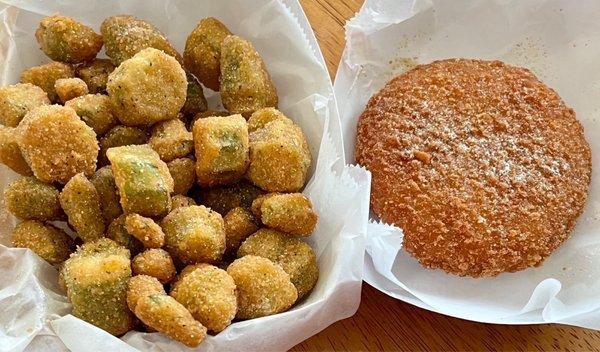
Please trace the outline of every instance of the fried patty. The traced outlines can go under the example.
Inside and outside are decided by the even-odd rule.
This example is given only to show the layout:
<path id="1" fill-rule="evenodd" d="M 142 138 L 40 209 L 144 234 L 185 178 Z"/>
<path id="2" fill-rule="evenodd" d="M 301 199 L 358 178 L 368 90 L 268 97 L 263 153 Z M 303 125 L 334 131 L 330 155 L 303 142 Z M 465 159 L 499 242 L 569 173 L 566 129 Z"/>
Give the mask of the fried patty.
<path id="1" fill-rule="evenodd" d="M 591 176 L 591 153 L 582 128 L 571 108 L 567 107 L 557 93 L 539 81 L 529 70 L 494 61 L 449 59 L 418 66 L 392 80 L 371 98 L 358 123 L 355 155 L 357 162 L 372 172 L 371 207 L 383 221 L 397 225 L 404 230 L 404 248 L 426 268 L 439 268 L 453 274 L 476 277 L 493 276 L 503 272 L 512 272 L 539 265 L 569 237 L 578 218 L 584 208 Z"/>

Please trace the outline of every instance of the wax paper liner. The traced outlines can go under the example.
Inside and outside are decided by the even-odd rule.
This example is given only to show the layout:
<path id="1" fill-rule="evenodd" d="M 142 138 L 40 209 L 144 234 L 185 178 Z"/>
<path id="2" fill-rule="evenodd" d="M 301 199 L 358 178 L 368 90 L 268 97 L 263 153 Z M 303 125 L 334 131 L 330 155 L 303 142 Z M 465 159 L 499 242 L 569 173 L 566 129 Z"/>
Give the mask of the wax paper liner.
<path id="1" fill-rule="evenodd" d="M 368 226 L 364 280 L 388 295 L 436 312 L 476 321 L 509 324 L 544 323 L 555 322 L 600 329 L 600 186 L 597 179 L 600 150 L 599 104 L 600 88 L 600 21 L 600 3 L 596 1 L 533 0 L 529 1 L 495 0 L 491 1 L 367 0 L 360 12 L 346 24 L 346 47 L 337 73 L 334 89 L 339 106 L 346 155 L 352 163 L 357 120 L 369 98 L 394 76 L 420 63 L 428 63 L 437 59 L 459 57 L 503 60 L 508 63 L 529 68 L 543 81 L 558 92 L 568 105 L 574 108 L 592 148 L 594 169 L 587 206 L 570 239 L 546 260 L 544 266 L 484 279 L 461 278 L 436 270 L 425 269 L 401 248 L 402 234 L 400 229 L 373 221 Z"/>
<path id="2" fill-rule="evenodd" d="M 281 110 L 300 125 L 305 133 L 313 156 L 311 177 L 304 191 L 319 214 L 319 221 L 315 232 L 308 240 L 317 254 L 321 277 L 312 293 L 288 312 L 249 321 L 236 322 L 216 336 L 209 336 L 196 350 L 203 351 L 226 350 L 271 351 L 288 349 L 338 320 L 352 315 L 359 305 L 365 237 L 367 224 L 370 175 L 365 169 L 345 165 L 339 118 L 331 85 L 324 61 L 304 13 L 297 1 L 239 0 L 204 1 L 184 0 L 88 1 L 66 0 L 20 1 L 0 0 L 0 71 L 3 84 L 16 83 L 23 69 L 49 61 L 39 49 L 33 34 L 41 17 L 59 12 L 71 16 L 98 30 L 103 18 L 118 14 L 131 14 L 150 21 L 166 34 L 177 49 L 182 50 L 187 36 L 202 17 L 212 16 L 218 18 L 234 32 L 251 41 L 264 60 L 278 90 Z M 180 351 L 191 350 L 160 333 L 130 332 L 119 339 L 69 314 L 71 308 L 64 294 L 58 287 L 56 270 L 27 249 L 7 248 L 15 221 L 2 207 L 0 219 L 0 298 L 0 351 L 46 351 Z M 17 176 L 2 165 L 0 172 L 0 185 L 2 189 Z M 220 104 L 217 94 L 206 90 L 210 105 L 214 107 Z"/>

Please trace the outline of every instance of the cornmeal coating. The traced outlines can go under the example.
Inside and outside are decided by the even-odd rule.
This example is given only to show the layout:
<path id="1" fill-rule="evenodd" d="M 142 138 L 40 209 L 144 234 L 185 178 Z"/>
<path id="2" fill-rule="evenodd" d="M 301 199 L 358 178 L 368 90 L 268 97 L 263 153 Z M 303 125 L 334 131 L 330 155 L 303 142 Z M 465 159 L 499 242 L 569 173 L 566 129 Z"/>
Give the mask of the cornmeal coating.
<path id="1" fill-rule="evenodd" d="M 20 83 L 18 84 L 0 87 L 0 123 L 5 126 L 10 127 L 17 127 L 19 123 L 28 112 L 41 105 L 49 105 L 50 101 L 47 94 L 42 88 L 30 83 Z"/>
<path id="2" fill-rule="evenodd" d="M 212 17 L 208 17 L 199 21 L 197 25 L 187 38 L 183 55 L 185 68 L 193 74 L 207 87 L 215 91 L 219 91 L 220 87 L 220 74 L 221 46 L 223 41 L 227 36 L 232 34 L 226 26 L 218 20 Z"/>
<path id="3" fill-rule="evenodd" d="M 136 126 L 137 125 L 148 126 L 160 121 L 176 118 L 178 113 L 185 103 L 187 91 L 187 82 L 185 72 L 179 63 L 172 57 L 159 50 L 152 48 L 148 48 L 139 52 L 129 59 L 123 62 L 110 74 L 107 89 L 113 108 L 113 112 L 124 125 Z"/>
<path id="4" fill-rule="evenodd" d="M 198 119 L 200 119 L 213 116 L 231 116 L 232 114 L 226 111 L 210 110 L 205 110 L 207 111 L 200 112 L 194 115 L 188 124 L 188 129 L 193 131 L 193 127 L 195 123 Z"/>
<path id="5" fill-rule="evenodd" d="M 277 107 L 278 101 L 277 93 L 274 85 L 262 59 L 250 43 L 235 35 L 229 35 L 222 41 L 220 66 L 221 70 L 220 85 L 220 92 L 224 108 L 234 114 L 241 114 L 247 118 L 255 111 L 266 107 Z"/>
<path id="6" fill-rule="evenodd" d="M 239 207 L 250 208 L 252 205 L 255 199 L 264 193 L 263 191 L 245 180 L 241 180 L 235 184 L 203 190 L 200 196 L 200 203 L 208 207 L 222 215 L 225 215 L 234 208 Z"/>
<path id="7" fill-rule="evenodd" d="M 105 46 L 106 53 L 113 61 L 117 65 L 133 56 L 144 49 L 149 48 L 154 48 L 160 50 L 176 59 L 177 61 L 182 62 L 181 56 L 173 47 L 165 36 L 154 26 L 148 22 L 129 15 L 117 15 L 105 19 L 101 25 L 101 31 Z"/>
<path id="8" fill-rule="evenodd" d="M 238 251 L 238 257 L 243 257 L 249 255 L 253 255 L 267 258 L 281 266 L 285 272 L 289 274 L 291 280 L 298 292 L 298 299 L 300 299 L 310 292 L 317 283 L 319 275 L 319 271 L 315 254 L 311 247 L 306 243 L 296 238 L 291 237 L 281 232 L 268 229 L 260 229 L 243 242 Z"/>
<path id="9" fill-rule="evenodd" d="M 177 195 L 185 195 L 191 188 L 193 186 L 196 179 L 195 164 L 197 163 L 191 158 L 177 158 L 167 163 L 167 166 L 172 177 L 174 181 L 174 189 L 173 193 Z"/>
<path id="10" fill-rule="evenodd" d="M 292 283 L 288 274 L 283 270 L 281 266 L 266 258 L 252 255 L 248 255 L 234 261 L 227 269 L 227 273 L 232 277 L 236 285 L 238 292 L 238 310 L 236 316 L 239 319 L 251 319 L 276 314 L 287 310 L 295 303 L 298 297 L 298 292 Z"/>
<path id="11" fill-rule="evenodd" d="M 57 265 L 68 259 L 72 249 L 74 248 L 74 241 L 62 230 L 50 224 L 46 224 L 36 220 L 27 220 L 17 225 L 12 233 L 12 246 L 22 248 L 28 248 L 52 265 Z"/>
<path id="12" fill-rule="evenodd" d="M 138 214 L 128 214 L 125 219 L 125 228 L 129 234 L 136 238 L 147 248 L 159 248 L 163 246 L 165 241 L 165 235 L 160 226 L 154 222 L 151 218 L 144 217 Z"/>
<path id="13" fill-rule="evenodd" d="M 4 191 L 4 203 L 8 211 L 19 219 L 28 220 L 37 220 L 44 221 L 61 220 L 64 216 L 59 199 L 59 191 L 51 184 L 44 183 L 33 177 L 20 177 L 8 185 Z"/>
<path id="14" fill-rule="evenodd" d="M 173 259 L 182 264 L 207 263 L 213 263 L 220 260 L 225 250 L 225 243 L 226 239 L 223 219 L 219 214 L 203 206 L 189 206 L 187 207 L 180 207 L 173 210 L 161 221 L 161 226 L 165 234 L 165 248 L 172 255 Z"/>
<path id="15" fill-rule="evenodd" d="M 59 15 L 53 15 L 42 19 L 35 33 L 36 40 L 40 45 L 45 54 L 53 60 L 74 64 L 92 60 L 103 46 L 102 36 L 93 31 L 94 30 L 70 17 Z"/>
<path id="16" fill-rule="evenodd" d="M 33 175 L 33 172 L 24 158 L 22 153 L 18 146 L 17 139 L 17 130 L 11 127 L 7 127 L 0 125 L 0 163 L 4 164 L 14 171 L 22 175 L 27 176 Z"/>
<path id="17" fill-rule="evenodd" d="M 54 87 L 56 80 L 63 78 L 70 78 L 74 77 L 74 70 L 70 65 L 59 62 L 51 62 L 51 63 L 35 66 L 25 70 L 21 74 L 21 83 L 29 83 L 40 87 L 47 95 L 50 101 L 54 103 L 61 102 Z"/>
<path id="18" fill-rule="evenodd" d="M 88 94 L 88 88 L 85 82 L 79 78 L 63 78 L 56 80 L 54 88 L 59 98 L 59 101 L 64 104 L 66 102 L 72 99 Z"/>
<path id="19" fill-rule="evenodd" d="M 170 295 L 189 310 L 193 317 L 209 330 L 215 333 L 217 333 L 229 326 L 236 315 L 237 307 L 237 301 L 236 286 L 232 277 L 224 270 L 208 264 L 198 264 L 193 271 L 187 273 L 179 280 L 177 285 L 171 290 Z"/>
<path id="20" fill-rule="evenodd" d="M 477 277 L 493 276 L 503 272 L 512 272 L 538 265 L 569 237 L 577 219 L 583 210 L 591 177 L 591 152 L 575 112 L 564 103 L 557 93 L 542 83 L 528 70 L 495 61 L 449 59 L 418 66 L 392 80 L 370 100 L 358 123 L 355 156 L 357 161 L 372 172 L 371 206 L 374 212 L 384 221 L 402 227 L 404 234 L 403 247 L 426 268 L 438 268 L 457 275 Z"/>
<path id="21" fill-rule="evenodd" d="M 187 89 L 186 100 L 184 105 L 181 110 L 182 113 L 187 116 L 190 117 L 207 110 L 207 101 L 204 95 L 203 88 L 198 79 L 191 74 L 186 72 L 187 84 Z"/>
<path id="22" fill-rule="evenodd" d="M 108 131 L 100 140 L 99 165 L 105 165 L 109 163 L 108 159 L 106 156 L 106 151 L 110 148 L 131 145 L 137 145 L 146 144 L 148 140 L 148 135 L 144 130 L 136 127 L 132 127 L 117 125 Z"/>
<path id="23" fill-rule="evenodd" d="M 311 235 L 315 228 L 318 217 L 309 199 L 301 193 L 290 193 L 288 194 L 274 194 L 270 195 L 260 202 L 260 218 L 262 223 L 266 226 L 293 236 L 297 236 L 302 237 Z"/>
<path id="24" fill-rule="evenodd" d="M 134 312 L 138 302 L 141 298 L 146 297 L 153 294 L 160 294 L 167 295 L 162 284 L 155 277 L 147 275 L 134 275 L 128 280 L 127 287 L 127 304 L 130 310 Z"/>
<path id="25" fill-rule="evenodd" d="M 100 200 L 102 213 L 106 226 L 110 225 L 109 224 L 123 213 L 120 203 L 120 199 L 118 193 L 112 170 L 108 165 L 97 170 L 90 180 L 96 189 Z"/>
<path id="26" fill-rule="evenodd" d="M 109 97 L 101 94 L 88 94 L 66 101 L 65 106 L 71 107 L 84 122 L 93 129 L 97 136 L 102 136 L 118 124 L 118 120 L 112 112 L 112 109 Z"/>
<path id="27" fill-rule="evenodd" d="M 105 226 L 104 220 L 101 208 L 100 198 L 97 191 L 92 182 L 87 179 L 82 172 L 72 177 L 62 190 L 60 194 L 60 203 L 68 219 L 69 224 L 74 228 L 78 236 L 85 242 L 94 241 L 104 236 Z"/>
<path id="28" fill-rule="evenodd" d="M 180 207 L 185 207 L 193 205 L 197 205 L 193 198 L 188 197 L 180 194 L 177 194 L 172 197 L 172 210 L 173 210 Z"/>
<path id="29" fill-rule="evenodd" d="M 159 248 L 151 248 L 153 249 L 148 249 L 134 257 L 132 261 L 132 269 L 134 275 L 148 275 L 156 278 L 163 284 L 171 282 L 177 275 L 176 269 L 172 259 L 168 252 Z"/>
<path id="30" fill-rule="evenodd" d="M 131 255 L 135 255 L 139 253 L 144 250 L 144 246 L 138 239 L 134 237 L 126 231 L 125 224 L 126 214 L 122 214 L 110 223 L 107 229 L 106 237 L 114 241 L 120 245 L 126 248 L 130 251 Z"/>
<path id="31" fill-rule="evenodd" d="M 17 141 L 25 159 L 30 166 L 35 176 L 42 181 L 48 183 L 57 182 L 63 184 L 67 183 L 74 175 L 83 172 L 90 177 L 95 171 L 99 147 L 94 131 L 79 118 L 73 109 L 56 105 L 47 105 L 36 108 L 27 114 L 17 129 L 18 134 Z"/>
<path id="32" fill-rule="evenodd" d="M 247 208 L 237 207 L 229 211 L 223 218 L 225 226 L 226 238 L 226 252 L 229 254 L 235 254 L 243 241 L 249 236 L 254 233 L 260 228 L 257 220 Z"/>
<path id="33" fill-rule="evenodd" d="M 194 144 L 192 133 L 187 130 L 183 121 L 176 118 L 175 119 L 159 122 L 153 126 L 151 135 L 148 143 L 159 155 L 163 161 L 168 162 L 178 158 L 184 157 L 193 152 Z"/>
<path id="34" fill-rule="evenodd" d="M 82 79 L 86 84 L 91 94 L 102 94 L 106 93 L 106 85 L 108 81 L 108 75 L 117 67 L 108 59 L 96 59 L 78 66 L 76 69 L 76 76 Z"/>

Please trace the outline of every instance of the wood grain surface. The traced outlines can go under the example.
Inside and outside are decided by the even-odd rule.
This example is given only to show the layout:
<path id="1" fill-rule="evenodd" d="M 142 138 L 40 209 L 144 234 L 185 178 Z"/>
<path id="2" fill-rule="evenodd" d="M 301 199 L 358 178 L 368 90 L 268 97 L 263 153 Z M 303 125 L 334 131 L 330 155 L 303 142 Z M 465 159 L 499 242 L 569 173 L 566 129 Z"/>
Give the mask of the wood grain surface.
<path id="1" fill-rule="evenodd" d="M 540 325 L 518 326 L 497 325 L 476 323 L 445 316 L 418 308 L 386 296 L 364 283 L 360 308 L 355 316 L 338 322 L 292 349 L 294 351 L 483 351 L 600 351 L 600 332 L 561 325 Z M 300 0 L 315 33 L 326 60 L 330 74 L 333 81 L 344 46 L 344 24 L 360 8 L 362 0 Z"/>

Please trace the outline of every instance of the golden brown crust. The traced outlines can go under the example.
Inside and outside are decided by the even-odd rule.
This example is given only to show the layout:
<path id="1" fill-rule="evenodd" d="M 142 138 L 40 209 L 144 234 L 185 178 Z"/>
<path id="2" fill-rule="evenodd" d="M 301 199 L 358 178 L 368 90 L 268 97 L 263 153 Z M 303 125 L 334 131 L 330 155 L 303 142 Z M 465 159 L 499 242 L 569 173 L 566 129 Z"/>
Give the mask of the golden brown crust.
<path id="1" fill-rule="evenodd" d="M 404 230 L 404 247 L 426 267 L 443 269 L 448 272 L 465 276 L 492 276 L 502 272 L 511 272 L 538 265 L 569 236 L 584 206 L 591 174 L 591 152 L 573 110 L 566 106 L 557 94 L 542 83 L 528 70 L 511 66 L 495 61 L 452 59 L 419 66 L 394 79 L 370 100 L 359 120 L 355 155 L 357 162 L 369 169 L 373 175 L 371 204 L 374 211 L 384 221 L 398 225 Z"/>

